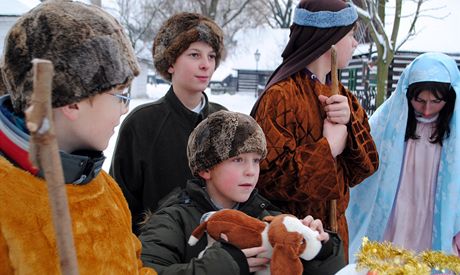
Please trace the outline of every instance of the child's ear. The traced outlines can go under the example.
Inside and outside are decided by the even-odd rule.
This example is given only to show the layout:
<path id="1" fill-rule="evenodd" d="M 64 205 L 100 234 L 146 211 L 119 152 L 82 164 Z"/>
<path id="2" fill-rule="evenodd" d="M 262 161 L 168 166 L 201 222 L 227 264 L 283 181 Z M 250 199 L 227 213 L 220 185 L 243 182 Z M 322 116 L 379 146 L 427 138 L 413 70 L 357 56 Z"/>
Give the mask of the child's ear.
<path id="1" fill-rule="evenodd" d="M 199 172 L 199 176 L 201 177 L 205 180 L 209 180 L 211 177 L 210 170 L 208 169 L 204 170 L 203 170 Z"/>
<path id="2" fill-rule="evenodd" d="M 73 103 L 60 107 L 56 108 L 63 114 L 63 116 L 72 121 L 76 120 L 78 117 L 80 109 L 78 103 Z"/>
<path id="3" fill-rule="evenodd" d="M 174 72 L 174 68 L 172 64 L 170 67 L 169 65 L 168 72 L 168 73 L 173 74 Z"/>

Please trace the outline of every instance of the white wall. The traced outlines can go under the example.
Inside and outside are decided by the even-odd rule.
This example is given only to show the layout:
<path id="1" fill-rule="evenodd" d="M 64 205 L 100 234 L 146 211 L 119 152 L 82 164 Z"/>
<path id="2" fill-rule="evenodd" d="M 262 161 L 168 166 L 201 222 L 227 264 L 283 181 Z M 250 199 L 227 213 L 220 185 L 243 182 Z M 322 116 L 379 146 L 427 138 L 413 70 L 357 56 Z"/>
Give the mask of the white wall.
<path id="1" fill-rule="evenodd" d="M 139 60 L 139 64 L 141 69 L 140 74 L 140 75 L 135 78 L 131 86 L 131 96 L 134 98 L 147 98 L 147 76 L 149 68 L 149 65 L 145 62 L 141 60 Z"/>
<path id="2" fill-rule="evenodd" d="M 14 23 L 19 17 L 17 16 L 1 16 L 0 14 L 0 53 L 3 53 L 3 47 L 5 40 L 6 35 Z"/>

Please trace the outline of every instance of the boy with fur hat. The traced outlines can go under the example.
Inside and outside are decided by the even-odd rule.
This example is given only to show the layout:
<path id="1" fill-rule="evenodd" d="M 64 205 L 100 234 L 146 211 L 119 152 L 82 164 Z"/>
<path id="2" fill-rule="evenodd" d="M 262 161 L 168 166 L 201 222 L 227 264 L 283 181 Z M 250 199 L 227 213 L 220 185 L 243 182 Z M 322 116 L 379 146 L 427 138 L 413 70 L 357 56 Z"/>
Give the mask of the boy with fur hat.
<path id="1" fill-rule="evenodd" d="M 204 213 L 221 209 L 236 209 L 261 220 L 264 216 L 280 214 L 268 200 L 259 195 L 255 189 L 259 173 L 259 163 L 266 155 L 266 143 L 264 133 L 252 117 L 240 113 L 225 111 L 220 111 L 212 114 L 200 123 L 191 134 L 188 141 L 187 154 L 191 170 L 197 178 L 188 181 L 185 189 L 180 193 L 170 196 L 150 218 L 143 227 L 140 237 L 143 246 L 142 259 L 145 265 L 154 267 L 162 274 L 245 274 L 266 268 L 269 259 L 254 257 L 264 251 L 262 247 L 255 247 L 241 250 L 221 240 L 215 243 L 198 259 L 199 253 L 206 247 L 206 241 L 203 237 L 194 247 L 186 244 L 192 232 L 199 224 Z M 303 263 L 305 274 L 333 274 L 344 265 L 343 251 L 340 240 L 333 233 L 330 237 L 323 230 L 321 221 L 315 220 L 310 216 L 302 222 L 320 233 L 320 240 L 325 241 L 322 250 L 314 260 Z"/>
<path id="2" fill-rule="evenodd" d="M 378 154 L 371 136 L 367 116 L 357 99 L 339 82 L 339 95 L 333 95 L 330 78 L 331 64 L 331 46 L 335 44 L 339 70 L 346 67 L 357 44 L 354 36 L 354 28 L 358 15 L 354 6 L 342 0 L 301 0 L 296 8 L 289 41 L 282 55 L 283 61 L 270 78 L 264 92 L 254 106 L 251 114 L 258 122 L 266 134 L 268 152 L 267 157 L 261 164 L 260 192 L 284 211 L 300 217 L 310 214 L 324 221 L 326 228 L 330 228 L 330 220 L 337 220 L 338 232 L 344 242 L 345 252 L 348 244 L 348 235 L 347 224 L 344 213 L 349 201 L 349 187 L 353 187 L 372 174 L 378 168 Z M 331 218 L 331 200 L 337 200 L 336 216 Z"/>
<path id="3" fill-rule="evenodd" d="M 25 123 L 24 112 L 31 100 L 33 76 L 31 62 L 33 58 L 49 59 L 54 65 L 55 71 L 52 84 L 52 104 L 56 138 L 59 146 L 67 192 L 77 259 L 80 274 L 157 274 L 152 269 L 143 267 L 140 258 L 141 244 L 131 230 L 131 219 L 128 206 L 119 187 L 111 177 L 101 170 L 104 157 L 102 152 L 107 146 L 109 139 L 121 116 L 128 111 L 129 94 L 122 92 L 140 72 L 132 47 L 124 35 L 121 25 L 111 16 L 97 7 L 70 1 L 46 1 L 22 16 L 13 26 L 7 36 L 0 69 L 8 93 L 0 98 L 0 274 L 58 274 L 60 269 L 56 240 L 48 198 L 47 186 L 40 168 L 33 167 L 28 159 L 29 136 Z"/>
<path id="4" fill-rule="evenodd" d="M 188 137 L 196 125 L 210 114 L 216 111 L 225 109 L 223 106 L 209 102 L 204 92 L 210 80 L 222 57 L 224 50 L 222 30 L 215 22 L 199 14 L 183 12 L 175 15 L 168 19 L 162 26 L 154 39 L 153 52 L 153 57 L 156 70 L 165 79 L 171 82 L 171 86 L 166 95 L 157 101 L 140 106 L 131 112 L 124 121 L 120 129 L 110 171 L 122 189 L 130 207 L 133 218 L 133 231 L 138 233 L 138 223 L 142 220 L 144 211 L 157 208 L 159 201 L 166 195 L 178 187 L 184 187 L 185 181 L 193 176 L 187 164 L 186 149 Z"/>

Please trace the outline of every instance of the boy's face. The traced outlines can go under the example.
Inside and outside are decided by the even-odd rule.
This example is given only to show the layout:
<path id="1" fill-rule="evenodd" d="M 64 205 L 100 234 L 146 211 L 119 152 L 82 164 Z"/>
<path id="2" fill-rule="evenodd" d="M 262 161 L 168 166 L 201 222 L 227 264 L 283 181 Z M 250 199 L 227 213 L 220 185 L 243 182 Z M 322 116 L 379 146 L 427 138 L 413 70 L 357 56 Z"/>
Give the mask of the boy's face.
<path id="1" fill-rule="evenodd" d="M 195 93 L 204 91 L 208 84 L 215 70 L 216 62 L 216 54 L 213 48 L 209 44 L 200 41 L 192 43 L 176 60 L 174 64 L 167 70 L 172 76 L 172 84 L 176 92 L 180 92 Z"/>
<path id="2" fill-rule="evenodd" d="M 353 29 L 345 35 L 336 45 L 337 53 L 337 65 L 339 69 L 342 69 L 347 67 L 350 60 L 351 60 L 352 56 L 352 55 L 358 44 L 358 43 L 354 36 L 354 29 Z"/>
<path id="3" fill-rule="evenodd" d="M 114 89 L 105 93 L 98 94 L 90 99 L 86 99 L 76 104 L 78 114 L 75 120 L 69 123 L 75 124 L 72 127 L 73 136 L 68 140 L 74 142 L 70 145 L 69 150 L 95 150 L 102 151 L 107 148 L 110 137 L 114 134 L 114 129 L 120 122 L 120 117 L 128 112 L 129 108 L 126 100 L 117 96 L 118 95 L 128 96 L 125 90 L 121 89 Z"/>
<path id="4" fill-rule="evenodd" d="M 200 176 L 206 180 L 207 191 L 212 200 L 224 208 L 232 208 L 237 203 L 242 203 L 247 201 L 251 193 L 254 189 L 258 180 L 259 174 L 259 165 L 261 158 L 260 154 L 256 153 L 244 153 L 226 160 L 218 164 L 211 169 L 200 172 Z"/>

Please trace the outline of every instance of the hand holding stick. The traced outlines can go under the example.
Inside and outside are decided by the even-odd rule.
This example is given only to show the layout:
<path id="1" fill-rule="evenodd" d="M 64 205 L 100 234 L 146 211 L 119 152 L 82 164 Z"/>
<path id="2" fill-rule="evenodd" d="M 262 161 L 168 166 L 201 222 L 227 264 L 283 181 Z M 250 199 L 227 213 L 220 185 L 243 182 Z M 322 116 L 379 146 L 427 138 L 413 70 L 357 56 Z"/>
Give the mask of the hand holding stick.
<path id="1" fill-rule="evenodd" d="M 46 180 L 53 222 L 56 235 L 56 241 L 60 259 L 61 274 L 78 274 L 78 267 L 72 232 L 72 227 L 61 161 L 53 125 L 51 100 L 52 82 L 54 72 L 53 65 L 50 61 L 41 59 L 32 60 L 34 77 L 33 82 L 33 91 L 31 105 L 25 112 L 26 116 L 27 126 L 31 134 L 29 156 L 32 164 L 38 167 L 42 170 Z"/>

